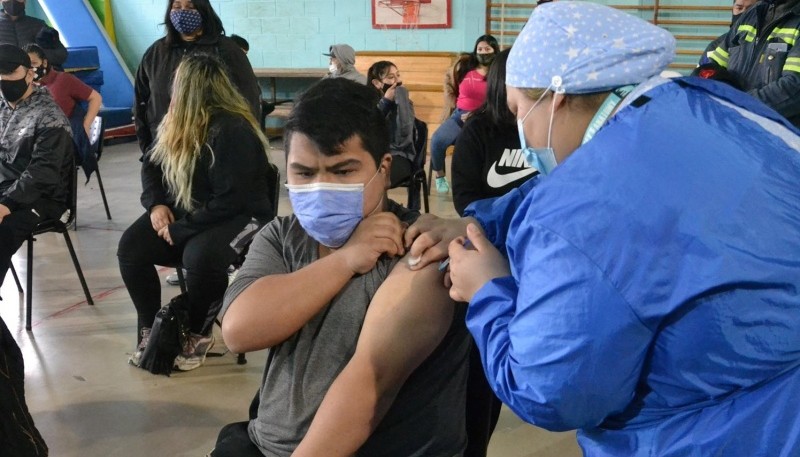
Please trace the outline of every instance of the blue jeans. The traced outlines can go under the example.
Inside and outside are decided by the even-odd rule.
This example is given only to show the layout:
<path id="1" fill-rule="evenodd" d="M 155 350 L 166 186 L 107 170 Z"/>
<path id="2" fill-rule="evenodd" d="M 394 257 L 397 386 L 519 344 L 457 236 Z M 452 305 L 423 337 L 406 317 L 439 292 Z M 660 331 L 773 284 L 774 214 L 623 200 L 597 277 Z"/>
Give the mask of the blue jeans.
<path id="1" fill-rule="evenodd" d="M 456 108 L 451 116 L 436 130 L 431 139 L 431 165 L 433 170 L 439 172 L 443 172 L 445 168 L 445 158 L 447 148 L 455 143 L 463 125 L 461 118 L 467 111 Z"/>

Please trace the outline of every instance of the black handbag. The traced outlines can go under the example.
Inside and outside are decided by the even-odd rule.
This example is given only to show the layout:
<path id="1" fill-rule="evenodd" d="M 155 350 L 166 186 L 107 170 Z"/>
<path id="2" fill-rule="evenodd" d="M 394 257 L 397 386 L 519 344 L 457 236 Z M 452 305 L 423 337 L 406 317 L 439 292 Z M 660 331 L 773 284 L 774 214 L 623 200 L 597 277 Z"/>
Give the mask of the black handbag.
<path id="1" fill-rule="evenodd" d="M 187 294 L 184 293 L 175 297 L 158 311 L 151 330 L 148 342 L 140 360 L 140 367 L 154 374 L 161 374 L 169 376 L 173 369 L 175 358 L 180 354 L 189 335 L 188 318 L 188 311 L 189 307 Z"/>

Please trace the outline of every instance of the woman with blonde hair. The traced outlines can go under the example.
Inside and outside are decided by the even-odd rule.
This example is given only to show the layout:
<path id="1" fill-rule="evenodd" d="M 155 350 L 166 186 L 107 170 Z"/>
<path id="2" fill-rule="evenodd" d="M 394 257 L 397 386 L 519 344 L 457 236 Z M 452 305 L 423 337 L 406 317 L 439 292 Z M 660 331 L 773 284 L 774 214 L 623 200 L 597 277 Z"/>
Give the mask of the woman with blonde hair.
<path id="1" fill-rule="evenodd" d="M 160 125 L 154 147 L 145 155 L 142 170 L 143 191 L 141 200 L 146 212 L 127 229 L 120 240 L 118 254 L 121 275 L 138 313 L 138 348 L 130 359 L 131 364 L 138 366 L 156 314 L 161 307 L 160 284 L 154 265 L 174 265 L 180 263 L 187 271 L 190 335 L 182 353 L 175 359 L 175 368 L 184 371 L 200 367 L 214 338 L 202 332 L 211 304 L 222 297 L 227 286 L 227 268 L 236 257 L 230 243 L 254 219 L 262 224 L 273 217 L 275 211 L 269 199 L 269 166 L 266 151 L 268 145 L 248 104 L 232 84 L 222 63 L 212 56 L 200 54 L 186 57 L 177 68 L 170 107 Z"/>

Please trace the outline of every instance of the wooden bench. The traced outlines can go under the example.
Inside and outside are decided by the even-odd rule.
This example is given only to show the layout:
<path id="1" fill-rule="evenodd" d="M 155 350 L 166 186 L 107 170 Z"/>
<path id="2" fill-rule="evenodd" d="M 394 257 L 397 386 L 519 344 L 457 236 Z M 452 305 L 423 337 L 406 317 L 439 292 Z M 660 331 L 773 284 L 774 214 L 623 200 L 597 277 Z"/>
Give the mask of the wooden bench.
<path id="1" fill-rule="evenodd" d="M 439 127 L 444 107 L 444 79 L 446 72 L 453 64 L 458 57 L 458 53 L 452 52 L 413 52 L 391 51 L 358 51 L 356 55 L 356 69 L 366 76 L 368 68 L 374 63 L 383 60 L 390 61 L 396 65 L 402 77 L 404 87 L 408 89 L 411 99 L 414 103 L 416 117 L 428 124 L 429 137 Z"/>

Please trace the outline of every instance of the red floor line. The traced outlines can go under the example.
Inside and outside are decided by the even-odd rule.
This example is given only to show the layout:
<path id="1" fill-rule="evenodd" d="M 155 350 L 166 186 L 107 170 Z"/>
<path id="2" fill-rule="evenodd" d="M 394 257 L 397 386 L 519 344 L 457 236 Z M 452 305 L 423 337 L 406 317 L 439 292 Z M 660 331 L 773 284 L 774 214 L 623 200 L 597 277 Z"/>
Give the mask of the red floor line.
<path id="1" fill-rule="evenodd" d="M 32 328 L 35 327 L 48 320 L 56 318 L 66 314 L 74 310 L 87 303 L 85 299 L 81 301 L 48 315 L 43 318 L 32 323 Z M 91 296 L 95 302 L 107 297 L 120 290 L 125 289 L 125 285 L 120 285 Z M 158 269 L 159 274 L 172 268 L 163 267 Z"/>

